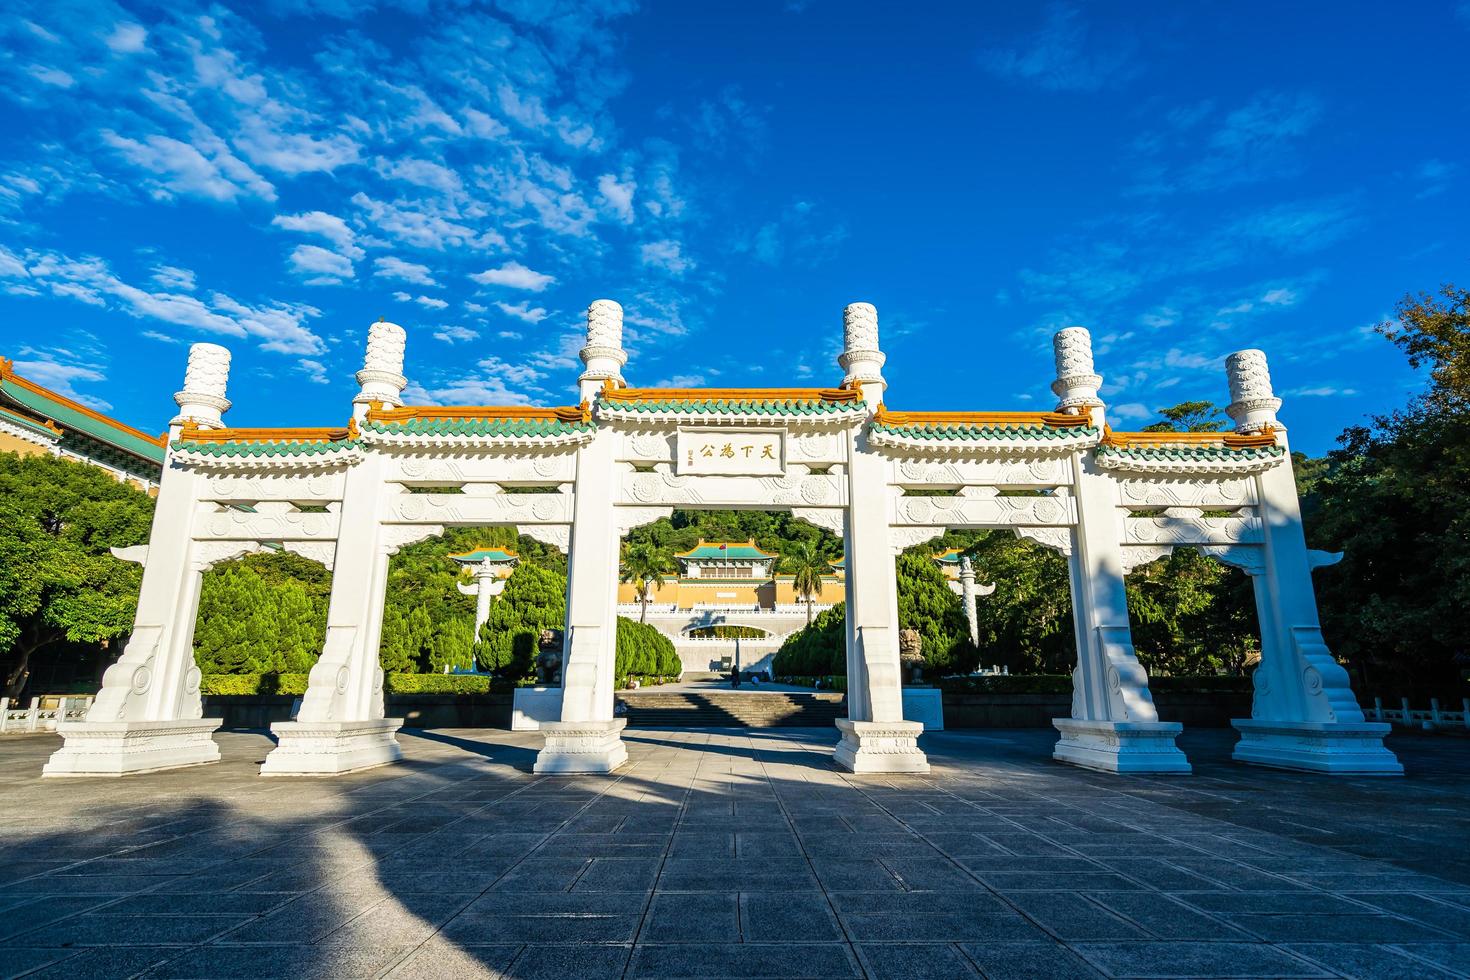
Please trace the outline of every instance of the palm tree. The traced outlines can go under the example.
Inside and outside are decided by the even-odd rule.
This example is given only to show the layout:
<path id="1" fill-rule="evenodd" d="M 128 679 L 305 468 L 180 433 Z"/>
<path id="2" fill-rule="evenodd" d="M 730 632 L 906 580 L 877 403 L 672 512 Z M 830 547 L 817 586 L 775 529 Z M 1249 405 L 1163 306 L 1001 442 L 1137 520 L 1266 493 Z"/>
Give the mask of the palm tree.
<path id="1" fill-rule="evenodd" d="M 665 576 L 669 571 L 669 559 L 666 553 L 651 543 L 635 543 L 626 545 L 620 571 L 619 582 L 633 583 L 640 607 L 640 623 L 645 622 L 648 600 L 654 586 L 662 586 L 667 580 Z"/>
<path id="2" fill-rule="evenodd" d="M 830 562 L 817 549 L 812 541 L 801 540 L 794 543 L 783 556 L 782 563 L 793 576 L 793 589 L 807 603 L 807 627 L 812 623 L 814 597 L 821 592 L 823 578 L 830 570 Z"/>

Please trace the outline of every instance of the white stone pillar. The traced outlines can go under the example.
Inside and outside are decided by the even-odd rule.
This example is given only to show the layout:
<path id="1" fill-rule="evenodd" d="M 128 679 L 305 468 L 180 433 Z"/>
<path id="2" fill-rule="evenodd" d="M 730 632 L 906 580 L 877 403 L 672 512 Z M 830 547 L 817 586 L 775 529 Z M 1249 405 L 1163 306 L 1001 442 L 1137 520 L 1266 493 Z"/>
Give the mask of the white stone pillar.
<path id="1" fill-rule="evenodd" d="M 211 736 L 222 720 L 201 718 L 200 671 L 195 664 L 192 643 L 203 573 L 212 561 L 227 557 L 194 541 L 196 515 L 199 508 L 201 476 L 174 463 L 170 449 L 165 458 L 132 634 L 120 659 L 105 671 L 101 688 L 84 721 L 57 724 L 65 742 L 42 769 L 45 776 L 119 775 L 219 761 L 219 751 Z M 195 344 L 190 350 L 184 390 L 174 396 L 181 412 L 170 424 L 174 437 L 186 423 L 211 428 L 222 426 L 222 414 L 229 406 L 226 394 L 230 356 L 226 349 L 210 344 Z"/>
<path id="2" fill-rule="evenodd" d="M 615 463 L 616 433 L 602 429 L 578 451 L 574 491 L 574 511 L 568 555 L 568 596 L 564 648 L 560 721 L 540 725 L 546 741 L 533 766 L 536 773 L 612 772 L 626 761 L 628 755 L 620 737 L 627 720 L 614 718 L 613 707 L 616 643 L 616 600 L 619 545 L 614 509 L 619 474 Z M 627 358 L 621 348 L 622 310 L 615 302 L 600 300 L 592 303 L 587 316 L 587 339 L 580 355 L 587 369 L 578 381 L 582 400 L 593 402 L 607 380 L 622 384 L 621 369 Z"/>
<path id="3" fill-rule="evenodd" d="M 476 612 L 474 635 L 477 641 L 482 627 L 488 622 L 491 604 L 494 597 L 504 591 L 506 581 L 499 576 L 499 568 L 486 559 L 474 567 L 474 584 L 456 583 L 461 594 L 476 596 Z"/>
<path id="4" fill-rule="evenodd" d="M 976 603 L 976 581 L 975 574 L 970 558 L 962 555 L 960 562 L 960 572 L 961 596 L 967 621 L 970 639 L 972 645 L 978 646 L 979 637 L 978 614 Z"/>
<path id="5" fill-rule="evenodd" d="M 586 341 L 579 354 L 585 368 L 579 379 L 579 392 L 581 401 L 593 402 L 608 380 L 619 386 L 624 383 L 621 371 L 628 358 L 622 347 L 623 309 L 617 302 L 603 299 L 594 301 L 587 310 Z"/>
<path id="6" fill-rule="evenodd" d="M 389 559 L 401 543 L 384 524 L 394 491 L 386 482 L 386 459 L 375 453 L 369 453 L 346 473 L 323 652 L 309 674 L 308 689 L 295 720 L 271 725 L 279 741 L 262 764 L 261 775 L 333 775 L 397 761 L 403 753 L 395 738 L 403 720 L 385 718 L 382 669 L 379 655 Z M 355 375 L 361 389 L 353 401 L 355 419 L 364 417 L 372 401 L 398 407 L 406 381 L 402 374 L 406 333 L 398 325 L 381 321 L 370 326 L 363 370 Z"/>
<path id="7" fill-rule="evenodd" d="M 1078 520 L 1071 533 L 1070 579 L 1077 650 L 1071 718 L 1053 720 L 1060 734 L 1053 758 L 1088 768 L 1114 772 L 1190 773 L 1190 765 L 1175 743 L 1181 724 L 1160 722 L 1149 690 L 1146 672 L 1137 659 L 1131 637 L 1122 554 L 1125 513 L 1115 478 L 1097 465 L 1090 451 L 1073 455 L 1073 488 Z M 1081 327 L 1068 327 L 1053 338 L 1058 377 L 1052 387 L 1060 400 L 1057 410 L 1091 415 L 1094 427 L 1105 424 L 1105 407 L 1096 394 L 1103 380 L 1094 371 L 1089 333 Z"/>
<path id="8" fill-rule="evenodd" d="M 335 553 L 325 641 L 321 655 L 309 674 L 308 688 L 295 720 L 271 725 L 279 742 L 262 763 L 261 775 L 334 775 L 397 761 L 403 755 L 395 737 L 403 719 L 385 719 L 382 669 L 379 654 L 389 560 L 398 547 L 382 522 L 390 500 L 385 479 L 386 459 L 371 453 L 347 472 L 341 509 L 340 533 Z"/>
<path id="9" fill-rule="evenodd" d="M 1333 657 L 1322 636 L 1311 575 L 1313 563 L 1305 541 L 1286 432 L 1274 415 L 1281 404 L 1273 393 L 1265 355 L 1257 349 L 1231 354 L 1226 363 L 1232 401 L 1227 411 L 1241 433 L 1273 432 L 1283 454 L 1281 463 L 1254 477 L 1262 535 L 1262 568 L 1252 576 L 1261 630 L 1262 657 L 1254 675 L 1252 718 L 1232 721 L 1242 736 L 1234 751 L 1235 760 L 1263 765 L 1336 774 L 1403 774 L 1402 765 L 1381 742 L 1391 726 L 1365 720 L 1345 671 Z"/>
<path id="10" fill-rule="evenodd" d="M 895 554 L 890 534 L 890 517 L 893 507 L 886 458 L 867 448 L 866 427 L 849 437 L 846 473 L 848 504 L 844 533 L 846 555 L 848 718 L 836 722 L 842 736 L 834 753 L 835 762 L 855 772 L 928 772 L 928 760 L 916 744 L 924 725 L 904 720 L 899 652 Z M 877 312 L 870 304 L 855 303 L 844 310 L 844 350 L 837 362 L 847 373 L 843 383 L 858 388 L 871 416 L 883 401 L 886 384 L 881 371 L 886 358 L 879 346 Z"/>
<path id="11" fill-rule="evenodd" d="M 381 320 L 370 326 L 365 354 L 364 367 L 354 375 L 361 389 L 353 400 L 355 418 L 360 421 L 364 418 L 372 402 L 379 402 L 390 408 L 402 407 L 402 395 L 408 381 L 403 374 L 406 346 L 406 330 L 397 324 Z"/>

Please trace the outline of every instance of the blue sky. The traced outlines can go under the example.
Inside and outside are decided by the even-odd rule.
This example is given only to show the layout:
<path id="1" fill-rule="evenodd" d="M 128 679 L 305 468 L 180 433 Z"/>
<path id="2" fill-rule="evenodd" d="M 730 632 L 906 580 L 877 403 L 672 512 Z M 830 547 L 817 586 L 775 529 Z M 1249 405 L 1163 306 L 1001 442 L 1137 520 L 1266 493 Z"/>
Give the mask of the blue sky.
<path id="1" fill-rule="evenodd" d="M 995 410 L 1051 407 L 1049 333 L 1072 322 L 1090 326 L 1116 424 L 1132 428 L 1187 397 L 1226 401 L 1222 356 L 1243 346 L 1265 348 L 1296 448 L 1324 452 L 1344 425 L 1403 403 L 1420 383 L 1372 328 L 1405 292 L 1465 279 L 1470 239 L 1470 77 L 1463 71 L 1470 3 L 1103 3 L 607 2 L 274 0 L 245 4 L 50 1 L 6 4 L 0 31 L 0 349 L 29 374 L 152 432 L 165 427 L 190 341 L 211 340 L 232 348 L 233 425 L 337 425 L 347 417 L 367 325 L 382 315 L 407 327 L 412 398 L 448 404 L 564 403 L 573 397 L 583 311 L 592 298 L 617 298 L 627 309 L 630 384 L 761 386 L 836 384 L 843 304 L 875 302 L 887 353 L 890 408 Z"/>

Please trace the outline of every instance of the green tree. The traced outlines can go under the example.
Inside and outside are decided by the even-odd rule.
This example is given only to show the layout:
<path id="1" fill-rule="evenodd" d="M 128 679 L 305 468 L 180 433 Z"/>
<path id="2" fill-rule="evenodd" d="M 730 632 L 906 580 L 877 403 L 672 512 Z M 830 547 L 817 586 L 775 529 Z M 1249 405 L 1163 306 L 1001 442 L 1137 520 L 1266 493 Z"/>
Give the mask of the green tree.
<path id="1" fill-rule="evenodd" d="M 1203 400 L 1183 402 L 1170 407 L 1160 409 L 1159 414 L 1163 419 L 1143 427 L 1141 431 L 1154 432 L 1182 431 L 1189 432 L 1218 432 L 1226 426 L 1227 420 L 1222 416 L 1220 408 L 1212 402 Z"/>
<path id="2" fill-rule="evenodd" d="M 831 571 L 831 564 L 812 540 L 799 540 L 790 544 L 781 555 L 781 564 L 784 570 L 793 575 L 793 590 L 805 601 L 807 608 L 806 622 L 809 627 L 812 623 L 814 598 L 821 592 L 824 577 Z"/>
<path id="3" fill-rule="evenodd" d="M 55 651 L 68 643 L 96 644 L 121 637 L 131 629 L 142 570 L 111 556 L 108 549 L 146 543 L 154 502 L 136 487 L 118 482 L 97 467 L 45 455 L 24 456 L 0 452 L 0 653 L 4 658 L 5 696 L 19 697 L 39 655 Z"/>
<path id="4" fill-rule="evenodd" d="M 650 594 L 655 586 L 661 586 L 667 581 L 666 576 L 670 569 L 670 558 L 666 552 L 649 542 L 630 542 L 623 550 L 619 581 L 633 584 L 640 607 L 639 623 L 644 623 Z"/>
<path id="5" fill-rule="evenodd" d="M 324 640 L 330 574 L 318 564 L 285 552 L 264 552 L 221 564 L 204 575 L 193 644 L 200 671 L 209 674 L 302 673 L 309 671 L 319 655 Z"/>
<path id="6" fill-rule="evenodd" d="M 563 575 L 523 562 L 508 580 L 504 591 L 491 606 L 490 617 L 476 650 L 476 659 L 480 669 L 514 679 L 524 678 L 532 672 L 541 632 L 548 629 L 563 629 L 566 617 L 566 579 Z"/>
<path id="7" fill-rule="evenodd" d="M 1190 548 L 1177 548 L 1170 556 L 1142 566 L 1129 575 L 1126 582 L 1132 637 L 1139 660 L 1151 675 L 1206 675 L 1226 672 L 1241 673 L 1247 665 L 1259 659 L 1258 629 L 1250 583 L 1244 574 Z"/>

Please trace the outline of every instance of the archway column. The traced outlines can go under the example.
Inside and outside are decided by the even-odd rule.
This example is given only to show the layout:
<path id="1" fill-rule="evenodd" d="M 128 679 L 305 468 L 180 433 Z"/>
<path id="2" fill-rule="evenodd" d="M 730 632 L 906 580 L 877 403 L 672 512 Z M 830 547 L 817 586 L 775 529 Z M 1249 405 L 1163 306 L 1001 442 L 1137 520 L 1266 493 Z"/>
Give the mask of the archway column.
<path id="1" fill-rule="evenodd" d="M 833 757 L 838 764 L 856 773 L 928 773 L 928 760 L 916 743 L 924 724 L 904 720 L 903 713 L 895 556 L 890 530 L 893 502 L 885 457 L 868 449 L 865 431 L 848 435 L 847 495 L 848 508 L 844 531 L 846 561 L 848 718 L 836 721 L 841 736 Z M 885 358 L 878 348 L 876 311 L 869 304 L 852 304 L 844 311 L 845 351 L 839 362 L 848 372 L 847 383 L 859 386 L 871 413 L 881 404 L 885 386 L 880 371 Z"/>
<path id="2" fill-rule="evenodd" d="M 211 562 L 229 557 L 216 543 L 195 541 L 201 477 L 175 462 L 171 450 L 165 459 L 132 634 L 121 658 L 105 671 L 101 688 L 84 721 L 57 724 L 65 743 L 43 767 L 43 776 L 113 776 L 216 762 L 221 756 L 212 736 L 223 720 L 201 718 L 200 672 L 194 662 L 193 639 L 203 573 Z M 221 428 L 230 359 L 229 351 L 212 344 L 196 344 L 190 349 L 184 389 L 174 397 L 181 410 L 170 426 L 170 442 L 186 422 L 204 428 Z M 251 550 L 253 545 L 236 542 L 222 545 L 235 553 Z"/>
<path id="3" fill-rule="evenodd" d="M 383 524 L 390 489 L 383 479 L 388 460 L 372 452 L 346 474 L 340 527 L 355 529 L 338 537 L 323 652 L 309 674 L 308 688 L 295 720 L 272 724 L 278 743 L 261 765 L 261 775 L 334 775 L 397 761 L 403 755 L 395 736 L 403 720 L 386 718 L 380 648 L 389 557 L 412 537 L 426 537 L 442 529 L 437 527 L 401 527 Z"/>
<path id="4" fill-rule="evenodd" d="M 618 433 L 604 428 L 578 451 L 568 563 L 567 619 L 565 628 L 560 721 L 540 724 L 545 742 L 534 763 L 535 773 L 604 773 L 614 771 L 628 759 L 620 736 L 627 720 L 614 718 L 614 678 L 616 659 L 616 615 L 619 539 L 614 507 L 617 488 L 615 457 Z M 621 382 L 620 368 L 626 359 L 621 347 L 622 310 L 617 304 L 601 299 L 589 307 L 587 341 L 580 355 L 586 368 L 580 379 L 581 397 L 590 403 L 606 380 Z"/>
<path id="5" fill-rule="evenodd" d="M 1073 455 L 1073 488 L 1078 522 L 1071 533 L 1070 580 L 1077 651 L 1071 717 L 1052 720 L 1061 735 L 1052 755 L 1058 760 L 1106 772 L 1188 774 L 1190 763 L 1174 743 L 1183 725 L 1160 721 L 1148 687 L 1148 679 L 1132 644 L 1124 574 L 1124 516 L 1116 480 L 1098 466 L 1093 453 Z M 1082 328 L 1066 328 L 1054 337 L 1058 378 L 1053 388 L 1060 398 L 1059 410 L 1090 413 L 1097 428 L 1105 426 L 1104 407 L 1096 395 L 1102 379 L 1094 373 L 1089 334 Z"/>

